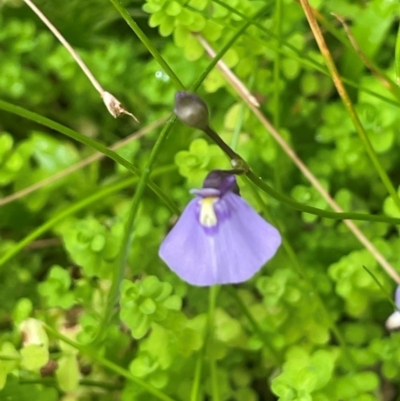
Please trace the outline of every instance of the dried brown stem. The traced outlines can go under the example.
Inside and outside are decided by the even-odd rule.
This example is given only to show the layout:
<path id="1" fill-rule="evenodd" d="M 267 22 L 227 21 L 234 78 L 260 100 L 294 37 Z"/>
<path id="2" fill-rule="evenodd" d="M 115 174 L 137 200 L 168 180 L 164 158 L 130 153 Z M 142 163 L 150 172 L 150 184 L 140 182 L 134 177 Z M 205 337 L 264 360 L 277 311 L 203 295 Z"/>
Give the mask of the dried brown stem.
<path id="1" fill-rule="evenodd" d="M 39 18 L 49 29 L 71 55 L 88 78 L 96 90 L 98 91 L 111 115 L 115 118 L 120 116 L 122 114 L 126 114 L 130 116 L 138 122 L 137 118 L 131 113 L 124 109 L 120 102 L 111 94 L 109 92 L 105 91 L 78 54 L 57 29 L 37 7 L 31 0 L 23 0 Z"/>
<path id="2" fill-rule="evenodd" d="M 343 17 L 335 13 L 331 13 L 342 25 L 350 42 L 362 61 L 366 66 L 382 83 L 387 89 L 392 90 L 392 83 L 373 65 L 365 55 L 358 44 L 351 31 L 349 27 L 346 23 Z"/>

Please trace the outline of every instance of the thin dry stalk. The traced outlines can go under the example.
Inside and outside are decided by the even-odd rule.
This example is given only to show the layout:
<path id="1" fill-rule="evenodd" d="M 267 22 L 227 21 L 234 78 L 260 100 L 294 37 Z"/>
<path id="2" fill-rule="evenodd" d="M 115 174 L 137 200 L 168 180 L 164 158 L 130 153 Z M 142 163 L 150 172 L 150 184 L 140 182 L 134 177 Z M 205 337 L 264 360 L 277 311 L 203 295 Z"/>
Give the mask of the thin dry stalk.
<path id="1" fill-rule="evenodd" d="M 38 8 L 31 0 L 24 0 L 24 1 L 49 29 L 71 55 L 88 78 L 96 90 L 98 91 L 111 115 L 115 118 L 120 116 L 122 114 L 126 114 L 130 116 L 139 123 L 137 118 L 131 113 L 126 110 L 118 100 L 113 95 L 106 91 L 105 91 L 78 54 L 56 28 Z"/>
<path id="2" fill-rule="evenodd" d="M 271 123 L 253 103 L 251 100 L 244 96 L 242 92 L 237 92 L 259 120 L 303 174 L 327 202 L 333 210 L 339 213 L 344 211 L 323 187 L 319 181 L 301 160 L 289 145 L 283 138 Z M 343 220 L 344 223 L 360 242 L 372 255 L 393 280 L 400 284 L 400 275 L 363 233 L 351 220 Z M 237 90 L 236 82 L 239 80 L 224 62 L 220 60 L 217 64 L 217 66 L 234 89 Z M 209 44 L 204 48 L 210 57 L 215 57 L 216 53 Z M 203 45 L 204 42 L 207 43 L 204 38 L 199 42 Z"/>
<path id="3" fill-rule="evenodd" d="M 0 199 L 0 207 L 28 195 L 33 192 L 53 183 L 94 162 L 100 160 L 106 156 L 98 151 L 92 155 L 77 163 L 45 179 L 4 198 Z M 154 129 L 164 124 L 168 117 L 164 117 L 131 135 L 111 146 L 109 150 L 116 150 L 141 137 L 152 131 Z"/>
<path id="4" fill-rule="evenodd" d="M 331 13 L 342 25 L 350 42 L 355 50 L 362 61 L 366 66 L 381 82 L 387 89 L 392 90 L 393 84 L 384 76 L 382 74 L 369 60 L 365 55 L 358 44 L 351 31 L 349 27 L 346 23 L 343 17 L 335 13 Z"/>

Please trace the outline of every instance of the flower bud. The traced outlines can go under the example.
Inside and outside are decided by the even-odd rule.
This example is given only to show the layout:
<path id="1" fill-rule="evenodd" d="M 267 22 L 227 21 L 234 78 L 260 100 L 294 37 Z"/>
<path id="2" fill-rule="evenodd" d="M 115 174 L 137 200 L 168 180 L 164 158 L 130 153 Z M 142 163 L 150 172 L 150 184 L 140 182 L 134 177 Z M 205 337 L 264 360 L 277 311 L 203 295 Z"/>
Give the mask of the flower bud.
<path id="1" fill-rule="evenodd" d="M 203 183 L 203 188 L 215 188 L 220 190 L 221 194 L 225 194 L 226 192 L 231 191 L 239 196 L 239 188 L 236 181 L 235 175 L 233 175 L 231 171 L 219 170 L 211 170 L 206 177 Z"/>
<path id="2" fill-rule="evenodd" d="M 194 94 L 189 92 L 183 91 L 178 91 L 175 96 L 175 106 L 174 111 L 180 121 L 189 126 L 203 130 L 208 127 L 208 123 L 209 115 L 207 106 L 201 98 Z"/>

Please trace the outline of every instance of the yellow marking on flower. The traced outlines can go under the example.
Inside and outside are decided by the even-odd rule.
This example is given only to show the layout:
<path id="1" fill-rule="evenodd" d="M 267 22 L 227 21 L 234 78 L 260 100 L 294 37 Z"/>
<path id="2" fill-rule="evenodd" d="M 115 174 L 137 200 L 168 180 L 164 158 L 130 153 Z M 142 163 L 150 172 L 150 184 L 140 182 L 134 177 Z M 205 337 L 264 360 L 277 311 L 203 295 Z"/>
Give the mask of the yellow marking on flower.
<path id="1" fill-rule="evenodd" d="M 202 225 L 206 227 L 212 227 L 216 225 L 217 225 L 218 221 L 214 208 L 214 204 L 220 199 L 217 197 L 207 197 L 200 200 L 200 216 L 199 220 Z"/>

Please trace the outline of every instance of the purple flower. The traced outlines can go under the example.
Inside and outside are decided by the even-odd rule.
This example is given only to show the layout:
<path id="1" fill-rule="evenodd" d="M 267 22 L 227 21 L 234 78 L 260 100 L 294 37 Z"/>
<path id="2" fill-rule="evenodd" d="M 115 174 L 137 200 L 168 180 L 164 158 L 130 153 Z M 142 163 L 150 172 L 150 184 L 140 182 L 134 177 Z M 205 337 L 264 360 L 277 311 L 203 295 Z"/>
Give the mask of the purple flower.
<path id="1" fill-rule="evenodd" d="M 184 280 L 193 285 L 202 286 L 243 282 L 249 279 L 260 270 L 265 263 L 274 256 L 281 243 L 281 237 L 278 231 L 253 210 L 244 199 L 239 196 L 239 189 L 237 185 L 235 176 L 228 172 L 220 170 L 216 170 L 209 173 L 204 182 L 202 189 L 197 189 L 190 191 L 197 196 L 189 203 L 176 224 L 161 244 L 159 255 L 171 269 Z"/>

